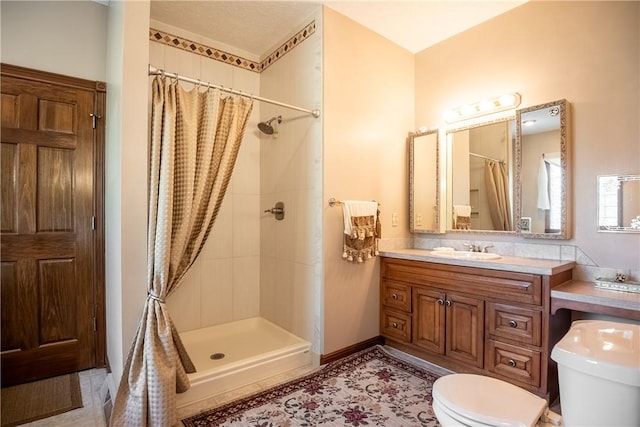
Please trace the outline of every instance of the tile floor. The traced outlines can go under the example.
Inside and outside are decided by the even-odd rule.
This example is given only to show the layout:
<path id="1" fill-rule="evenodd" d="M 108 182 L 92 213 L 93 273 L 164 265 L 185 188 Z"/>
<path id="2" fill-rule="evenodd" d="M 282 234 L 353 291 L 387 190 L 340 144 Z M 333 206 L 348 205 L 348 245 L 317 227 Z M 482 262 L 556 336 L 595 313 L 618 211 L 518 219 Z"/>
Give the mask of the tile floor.
<path id="1" fill-rule="evenodd" d="M 52 417 L 39 420 L 25 424 L 22 426 L 54 427 L 106 427 L 105 423 L 100 395 L 100 390 L 106 378 L 106 369 L 93 369 L 79 372 L 79 376 L 82 395 L 83 407 Z"/>
<path id="2" fill-rule="evenodd" d="M 94 369 L 79 373 L 84 407 L 45 419 L 26 424 L 24 426 L 57 427 L 106 427 L 103 411 L 100 391 L 106 377 L 106 369 Z M 178 408 L 177 415 L 179 420 L 211 408 L 219 406 L 234 400 L 263 390 L 284 382 L 294 379 L 312 372 L 314 368 L 308 367 L 303 367 L 283 373 L 262 381 L 250 384 L 227 393 L 214 396 L 208 399 Z M 442 374 L 452 373 L 447 370 L 389 347 L 384 347 L 391 353 L 412 363 Z M 176 426 L 182 426 L 182 422 L 177 421 Z M 559 408 L 552 408 L 559 412 Z"/>

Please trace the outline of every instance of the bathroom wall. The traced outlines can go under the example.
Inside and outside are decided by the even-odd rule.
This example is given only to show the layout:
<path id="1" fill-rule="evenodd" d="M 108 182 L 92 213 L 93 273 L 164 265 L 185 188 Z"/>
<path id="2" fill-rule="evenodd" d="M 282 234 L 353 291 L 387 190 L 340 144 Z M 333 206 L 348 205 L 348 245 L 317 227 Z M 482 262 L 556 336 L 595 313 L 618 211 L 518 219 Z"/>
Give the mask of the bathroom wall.
<path id="1" fill-rule="evenodd" d="M 279 222 L 273 214 L 263 213 L 260 218 L 260 312 L 262 316 L 312 343 L 313 353 L 320 354 L 322 334 L 321 312 L 322 302 L 322 164 L 322 117 L 315 118 L 307 113 L 263 103 L 261 107 L 261 119 L 265 120 L 281 114 L 282 121 L 274 135 L 260 134 L 260 212 L 273 207 L 280 201 L 285 204 L 285 218 Z M 260 75 L 260 96 L 312 110 L 322 107 L 322 15 L 319 7 L 317 12 L 305 21 L 304 26 L 315 20 L 315 32 L 263 71 Z"/>
<path id="2" fill-rule="evenodd" d="M 77 2 L 51 1 L 4 1 L 0 2 L 1 20 L 1 59 L 3 63 L 15 65 L 92 80 L 106 81 L 107 13 L 108 9 L 105 5 L 88 1 Z"/>
<path id="3" fill-rule="evenodd" d="M 377 200 L 380 204 L 383 238 L 404 239 L 408 234 L 408 184 L 406 136 L 414 127 L 414 55 L 325 6 L 323 37 L 324 64 L 323 110 L 324 130 L 323 175 L 324 187 L 322 195 L 324 262 L 324 355 L 379 335 L 379 259 L 370 260 L 360 264 L 349 263 L 341 259 L 343 227 L 341 208 L 328 206 L 328 198 L 370 200 Z M 392 224 L 392 216 L 397 216 L 397 227 Z"/>
<path id="4" fill-rule="evenodd" d="M 445 123 L 440 117 L 447 108 L 515 91 L 522 95 L 522 108 L 564 98 L 571 103 L 572 178 L 574 238 L 568 241 L 532 240 L 510 237 L 497 239 L 504 249 L 518 255 L 528 255 L 578 260 L 581 265 L 576 274 L 588 279 L 600 267 L 640 272 L 640 235 L 601 233 L 596 232 L 596 176 L 603 174 L 640 174 L 640 33 L 640 3 L 636 2 L 529 2 L 416 54 L 416 126 L 427 123 Z M 450 234 L 445 236 L 432 236 L 442 243 L 442 238 L 462 242 L 461 235 Z M 483 236 L 474 236 L 473 240 L 483 240 Z M 418 246 L 425 243 L 423 239 L 417 239 Z"/>
<path id="5" fill-rule="evenodd" d="M 179 288 L 167 300 L 169 310 L 178 330 L 183 331 L 220 324 L 260 315 L 260 146 L 261 142 L 257 128 L 262 106 L 259 102 L 254 102 L 253 109 L 239 153 L 234 172 L 219 214 L 207 241 L 199 257 L 188 272 Z M 149 41 L 150 64 L 170 72 L 254 94 L 260 94 L 260 74 L 153 41 Z M 152 20 L 149 27 L 158 30 L 231 53 L 254 61 L 259 59 L 254 55 L 169 25 Z M 194 85 L 182 82 L 182 87 L 190 91 Z"/>

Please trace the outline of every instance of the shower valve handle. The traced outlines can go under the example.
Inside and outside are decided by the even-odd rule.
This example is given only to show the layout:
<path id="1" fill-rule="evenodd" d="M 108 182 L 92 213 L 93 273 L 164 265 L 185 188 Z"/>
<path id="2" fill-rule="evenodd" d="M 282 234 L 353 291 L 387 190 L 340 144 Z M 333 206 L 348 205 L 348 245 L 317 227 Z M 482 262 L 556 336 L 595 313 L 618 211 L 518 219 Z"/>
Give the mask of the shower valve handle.
<path id="1" fill-rule="evenodd" d="M 268 209 L 264 211 L 265 213 L 280 214 L 284 212 L 284 210 L 283 208 L 273 207 L 275 208 Z"/>
<path id="2" fill-rule="evenodd" d="M 285 214 L 284 209 L 284 203 L 282 202 L 277 202 L 273 208 L 265 210 L 264 212 L 266 213 L 270 213 L 274 215 L 276 220 L 280 220 L 284 219 Z"/>

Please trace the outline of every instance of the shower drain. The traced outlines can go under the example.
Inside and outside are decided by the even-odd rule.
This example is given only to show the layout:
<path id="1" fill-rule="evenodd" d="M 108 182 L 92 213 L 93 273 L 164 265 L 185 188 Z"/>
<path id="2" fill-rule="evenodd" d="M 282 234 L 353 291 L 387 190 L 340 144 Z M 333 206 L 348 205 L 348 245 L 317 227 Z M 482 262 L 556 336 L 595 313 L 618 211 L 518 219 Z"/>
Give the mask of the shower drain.
<path id="1" fill-rule="evenodd" d="M 214 360 L 218 360 L 224 358 L 225 356 L 225 354 L 223 353 L 215 353 L 210 355 L 210 359 Z"/>

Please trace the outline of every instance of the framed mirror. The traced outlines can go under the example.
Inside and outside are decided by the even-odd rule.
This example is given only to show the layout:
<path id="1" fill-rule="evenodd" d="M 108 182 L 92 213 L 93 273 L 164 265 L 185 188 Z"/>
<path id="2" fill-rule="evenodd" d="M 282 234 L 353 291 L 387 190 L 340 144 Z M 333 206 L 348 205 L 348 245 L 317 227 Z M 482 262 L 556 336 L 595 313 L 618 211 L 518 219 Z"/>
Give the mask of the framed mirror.
<path id="1" fill-rule="evenodd" d="M 515 153 L 516 163 L 515 204 L 516 232 L 523 237 L 547 239 L 569 239 L 571 235 L 570 222 L 571 218 L 570 189 L 570 157 L 568 111 L 569 105 L 565 99 L 522 109 L 516 111 L 516 136 Z"/>
<path id="2" fill-rule="evenodd" d="M 409 223 L 410 231 L 414 233 L 441 233 L 440 220 L 440 194 L 438 190 L 440 185 L 439 139 L 437 130 L 431 130 L 420 133 L 410 133 L 408 137 L 409 167 Z"/>
<path id="3" fill-rule="evenodd" d="M 513 156 L 515 128 L 515 122 L 513 116 L 447 131 L 447 167 L 446 228 L 447 232 L 514 233 L 513 220 L 513 185 L 514 167 Z"/>
<path id="4" fill-rule="evenodd" d="M 640 233 L 640 175 L 603 175 L 598 177 L 598 185 L 597 189 L 598 199 L 597 215 L 598 221 L 598 231 L 603 232 L 615 232 Z"/>

